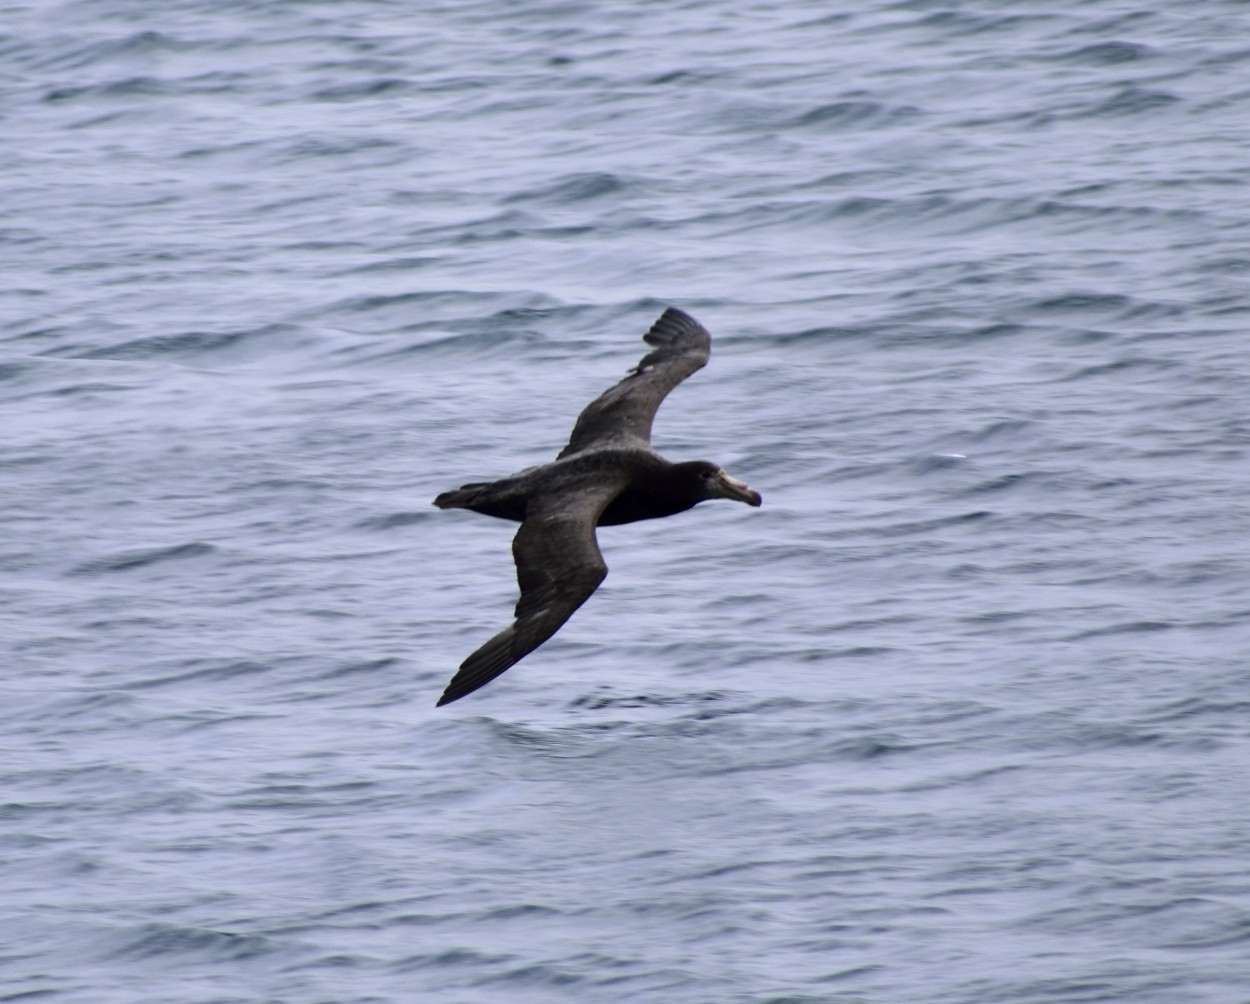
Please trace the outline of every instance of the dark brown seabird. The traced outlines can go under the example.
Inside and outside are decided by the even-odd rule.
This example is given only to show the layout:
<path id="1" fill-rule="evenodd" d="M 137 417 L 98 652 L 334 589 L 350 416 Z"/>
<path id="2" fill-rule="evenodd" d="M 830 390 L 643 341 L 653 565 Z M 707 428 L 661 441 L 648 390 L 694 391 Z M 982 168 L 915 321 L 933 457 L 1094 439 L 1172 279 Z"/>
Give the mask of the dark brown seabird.
<path id="1" fill-rule="evenodd" d="M 728 498 L 759 507 L 761 495 L 711 462 L 699 461 L 672 464 L 650 446 L 651 426 L 658 407 L 673 388 L 708 362 L 711 335 L 689 315 L 669 307 L 643 337 L 653 348 L 625 378 L 593 401 L 580 413 L 569 442 L 553 463 L 527 469 L 494 482 L 471 483 L 439 495 L 433 503 L 440 508 L 461 508 L 521 523 L 512 545 L 521 595 L 515 609 L 515 621 L 471 654 L 461 665 L 437 704 L 448 704 L 484 686 L 553 636 L 601 583 L 608 573 L 595 536 L 595 527 L 669 516 L 713 498 Z"/>

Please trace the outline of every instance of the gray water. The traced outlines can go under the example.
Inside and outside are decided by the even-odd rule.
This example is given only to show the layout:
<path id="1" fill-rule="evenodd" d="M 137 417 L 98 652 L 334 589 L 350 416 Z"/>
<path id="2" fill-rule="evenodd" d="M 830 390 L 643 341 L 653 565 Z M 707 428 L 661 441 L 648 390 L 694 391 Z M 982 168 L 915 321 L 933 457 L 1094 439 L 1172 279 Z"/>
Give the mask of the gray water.
<path id="1" fill-rule="evenodd" d="M 1250 279 L 1250 6 L 1240 2 L 870 3 L 448 3 L 48 0 L 0 4 L 0 643 L 0 1000 L 137 1004 L 610 1002 L 828 1004 L 1250 1001 L 1250 506 L 1247 502 Z M 639 360 L 644 330 L 668 303 L 694 313 L 715 335 L 713 359 L 660 410 L 654 442 L 673 459 L 714 459 L 764 493 L 763 509 L 714 502 L 672 519 L 601 531 L 609 579 L 555 639 L 486 689 L 438 712 L 433 704 L 459 661 L 509 620 L 515 592 L 507 523 L 429 506 L 436 492 L 550 459 L 582 406 Z"/>

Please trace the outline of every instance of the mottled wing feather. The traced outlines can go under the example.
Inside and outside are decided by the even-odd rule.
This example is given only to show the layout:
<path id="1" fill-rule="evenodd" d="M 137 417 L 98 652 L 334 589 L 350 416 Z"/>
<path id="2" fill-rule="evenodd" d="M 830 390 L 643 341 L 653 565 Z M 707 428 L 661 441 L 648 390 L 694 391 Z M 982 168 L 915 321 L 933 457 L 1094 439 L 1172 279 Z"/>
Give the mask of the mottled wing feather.
<path id="1" fill-rule="evenodd" d="M 585 484 L 576 489 L 531 501 L 528 515 L 512 541 L 521 595 L 515 609 L 515 622 L 480 647 L 463 662 L 438 702 L 439 706 L 455 701 L 489 683 L 554 635 L 605 579 L 607 571 L 594 533 L 600 513 L 624 487 L 624 479 L 615 478 L 609 483 Z"/>
<path id="2" fill-rule="evenodd" d="M 645 335 L 644 340 L 654 347 L 626 377 L 587 406 L 579 416 L 567 447 L 559 454 L 561 458 L 588 448 L 620 442 L 624 445 L 649 445 L 653 418 L 666 395 L 682 381 L 707 363 L 710 352 L 710 335 L 697 321 L 680 310 L 668 308 Z"/>

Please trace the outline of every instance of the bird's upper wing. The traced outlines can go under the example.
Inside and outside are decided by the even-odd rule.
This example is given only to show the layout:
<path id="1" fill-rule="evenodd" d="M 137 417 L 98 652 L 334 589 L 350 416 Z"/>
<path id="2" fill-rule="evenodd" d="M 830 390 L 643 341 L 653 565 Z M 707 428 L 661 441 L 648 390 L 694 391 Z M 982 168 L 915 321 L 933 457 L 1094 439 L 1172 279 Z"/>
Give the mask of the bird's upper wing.
<path id="1" fill-rule="evenodd" d="M 649 445 L 653 419 L 664 397 L 683 380 L 706 364 L 710 353 L 710 334 L 694 319 L 680 310 L 668 308 L 645 335 L 644 340 L 654 347 L 626 377 L 588 405 L 579 416 L 568 444 L 560 454 L 561 458 L 593 446 L 607 445 L 618 440 L 623 445 Z"/>
<path id="2" fill-rule="evenodd" d="M 595 537 L 596 522 L 606 506 L 626 486 L 624 475 L 582 484 L 575 488 L 531 501 L 526 518 L 512 541 L 521 595 L 515 609 L 515 621 L 471 654 L 461 665 L 438 702 L 439 706 L 455 701 L 493 680 L 550 638 L 592 594 L 608 573 Z"/>

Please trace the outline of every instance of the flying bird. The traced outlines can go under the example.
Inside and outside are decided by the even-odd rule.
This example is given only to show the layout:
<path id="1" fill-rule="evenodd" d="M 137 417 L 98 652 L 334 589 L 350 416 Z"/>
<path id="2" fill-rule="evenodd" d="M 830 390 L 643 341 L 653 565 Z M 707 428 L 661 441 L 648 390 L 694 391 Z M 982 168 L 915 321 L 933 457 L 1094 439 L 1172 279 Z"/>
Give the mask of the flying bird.
<path id="1" fill-rule="evenodd" d="M 603 581 L 608 571 L 597 543 L 596 527 L 670 516 L 713 498 L 727 498 L 760 507 L 761 495 L 714 464 L 702 460 L 671 464 L 650 446 L 652 421 L 665 396 L 677 385 L 708 362 L 711 336 L 701 324 L 682 311 L 669 307 L 643 337 L 653 348 L 622 380 L 590 403 L 578 417 L 569 442 L 554 461 L 492 482 L 475 482 L 438 495 L 433 504 L 442 509 L 461 508 L 521 523 L 512 545 L 520 592 L 513 623 L 473 652 L 461 665 L 437 703 L 441 707 L 484 686 L 552 637 Z"/>

